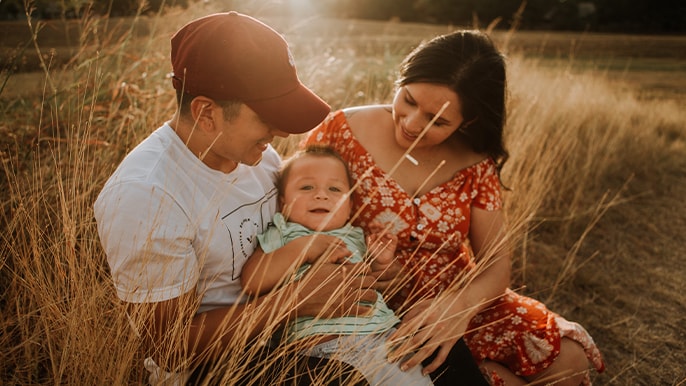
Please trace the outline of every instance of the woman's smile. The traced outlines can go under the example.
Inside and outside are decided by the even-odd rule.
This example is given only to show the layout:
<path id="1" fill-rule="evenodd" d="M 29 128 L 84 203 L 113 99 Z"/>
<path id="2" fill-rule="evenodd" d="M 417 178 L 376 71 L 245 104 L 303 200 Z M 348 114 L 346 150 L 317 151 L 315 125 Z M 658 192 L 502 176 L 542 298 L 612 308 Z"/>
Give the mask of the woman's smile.
<path id="1" fill-rule="evenodd" d="M 414 134 L 410 132 L 403 126 L 401 126 L 400 131 L 401 129 L 402 136 L 406 139 L 411 142 L 413 142 L 418 138 L 420 133 Z"/>

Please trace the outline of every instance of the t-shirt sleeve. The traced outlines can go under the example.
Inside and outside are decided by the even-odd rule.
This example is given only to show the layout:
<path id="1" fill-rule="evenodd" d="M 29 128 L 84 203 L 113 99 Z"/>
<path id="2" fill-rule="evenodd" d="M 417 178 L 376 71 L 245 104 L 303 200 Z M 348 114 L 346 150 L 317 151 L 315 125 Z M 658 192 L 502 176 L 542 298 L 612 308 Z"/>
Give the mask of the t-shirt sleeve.
<path id="1" fill-rule="evenodd" d="M 267 149 L 263 154 L 263 158 L 260 165 L 263 169 L 269 173 L 273 181 L 275 181 L 278 173 L 279 168 L 281 164 L 281 157 L 273 147 L 270 143 Z"/>
<path id="2" fill-rule="evenodd" d="M 191 290 L 197 283 L 199 275 L 199 265 L 192 245 L 195 233 L 192 222 L 175 200 L 160 187 L 139 182 L 129 182 L 111 185 L 102 191 L 94 206 L 99 235 L 110 267 L 113 281 L 119 298 L 132 303 L 157 302 L 175 298 Z"/>
<path id="3" fill-rule="evenodd" d="M 491 161 L 480 165 L 477 171 L 477 176 L 475 182 L 475 194 L 472 205 L 478 208 L 490 211 L 498 210 L 502 208 L 501 187 L 499 178 L 495 164 Z"/>

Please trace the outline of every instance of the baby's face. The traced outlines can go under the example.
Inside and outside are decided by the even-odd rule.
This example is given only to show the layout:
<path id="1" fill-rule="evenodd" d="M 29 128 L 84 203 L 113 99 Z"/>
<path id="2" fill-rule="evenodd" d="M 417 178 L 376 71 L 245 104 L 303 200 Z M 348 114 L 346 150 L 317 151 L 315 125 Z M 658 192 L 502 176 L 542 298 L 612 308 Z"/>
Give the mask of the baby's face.
<path id="1" fill-rule="evenodd" d="M 349 218 L 351 211 L 350 188 L 345 167 L 338 159 L 327 156 L 306 155 L 294 161 L 289 172 L 282 196 L 283 202 L 282 212 L 288 221 L 294 222 L 316 231 L 325 231 L 339 228 L 345 225 Z"/>

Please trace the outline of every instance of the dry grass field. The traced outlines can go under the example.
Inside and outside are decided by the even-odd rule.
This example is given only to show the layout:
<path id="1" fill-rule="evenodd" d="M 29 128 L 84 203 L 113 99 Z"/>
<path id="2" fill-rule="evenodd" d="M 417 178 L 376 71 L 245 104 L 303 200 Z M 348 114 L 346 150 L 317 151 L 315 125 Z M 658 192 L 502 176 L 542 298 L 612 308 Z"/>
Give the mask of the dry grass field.
<path id="1" fill-rule="evenodd" d="M 509 58 L 510 112 L 506 138 L 512 156 L 503 172 L 504 184 L 512 189 L 506 193 L 506 209 L 517 243 L 514 281 L 519 291 L 545 301 L 550 308 L 582 324 L 591 332 L 606 358 L 607 372 L 592 377 L 596 385 L 686 385 L 686 273 L 684 235 L 686 228 L 686 92 L 686 37 L 624 36 L 513 31 L 492 34 Z M 200 5 L 185 11 L 175 10 L 164 16 L 122 20 L 92 18 L 65 24 L 3 25 L 0 80 L 0 384 L 137 384 L 142 382 L 140 342 L 129 327 L 120 304 L 116 300 L 92 216 L 92 202 L 106 179 L 131 148 L 173 113 L 174 101 L 169 79 L 168 41 L 170 34 L 188 20 L 215 10 Z M 336 108 L 365 103 L 390 101 L 395 68 L 402 56 L 421 40 L 455 27 L 320 19 L 296 20 L 272 18 L 267 20 L 286 35 L 292 46 L 301 78 Z M 296 138 L 276 143 L 283 155 L 292 151 Z M 38 31 L 36 40 L 30 39 L 30 27 Z"/>

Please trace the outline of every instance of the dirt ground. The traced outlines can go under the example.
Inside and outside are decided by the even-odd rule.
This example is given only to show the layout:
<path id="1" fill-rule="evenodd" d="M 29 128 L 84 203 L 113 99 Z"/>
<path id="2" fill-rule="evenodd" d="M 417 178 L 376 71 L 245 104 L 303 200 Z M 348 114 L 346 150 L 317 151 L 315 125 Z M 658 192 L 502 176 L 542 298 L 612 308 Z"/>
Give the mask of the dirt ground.
<path id="1" fill-rule="evenodd" d="M 624 195 L 628 200 L 607 212 L 590 233 L 578 255 L 590 258 L 569 283 L 556 294 L 550 305 L 571 319 L 579 320 L 591 331 L 606 360 L 607 368 L 605 374 L 598 376 L 594 384 L 603 385 L 682 385 L 686 383 L 686 351 L 684 347 L 686 340 L 686 246 L 684 234 L 686 230 L 686 205 L 682 202 L 686 196 L 686 139 L 683 135 L 662 155 L 664 162 L 646 165 L 642 170 L 636 170 Z M 608 184 L 608 189 L 619 189 L 624 182 L 619 179 Z M 574 309 L 565 309 L 566 304 L 580 304 L 584 306 Z"/>

